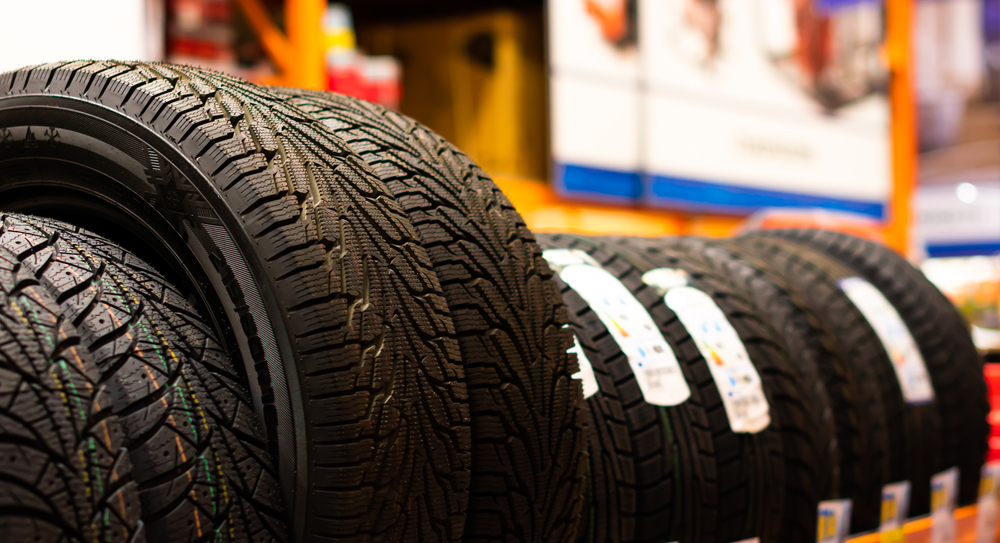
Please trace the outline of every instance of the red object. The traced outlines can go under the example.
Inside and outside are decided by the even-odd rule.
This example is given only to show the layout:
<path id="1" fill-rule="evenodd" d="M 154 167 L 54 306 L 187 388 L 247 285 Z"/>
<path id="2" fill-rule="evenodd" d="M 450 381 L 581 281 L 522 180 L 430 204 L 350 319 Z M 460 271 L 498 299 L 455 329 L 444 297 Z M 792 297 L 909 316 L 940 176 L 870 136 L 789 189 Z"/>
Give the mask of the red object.
<path id="1" fill-rule="evenodd" d="M 328 59 L 327 72 L 327 80 L 328 90 L 380 104 L 393 109 L 398 109 L 401 92 L 398 64 L 393 60 L 386 57 L 368 57 L 358 54 L 349 54 Z"/>
<path id="2" fill-rule="evenodd" d="M 988 395 L 991 408 L 991 411 L 988 417 L 991 427 L 991 432 L 989 440 L 989 447 L 987 455 L 987 461 L 997 460 L 1000 459 L 1000 363 L 988 363 L 984 365 L 984 374 L 988 388 Z"/>

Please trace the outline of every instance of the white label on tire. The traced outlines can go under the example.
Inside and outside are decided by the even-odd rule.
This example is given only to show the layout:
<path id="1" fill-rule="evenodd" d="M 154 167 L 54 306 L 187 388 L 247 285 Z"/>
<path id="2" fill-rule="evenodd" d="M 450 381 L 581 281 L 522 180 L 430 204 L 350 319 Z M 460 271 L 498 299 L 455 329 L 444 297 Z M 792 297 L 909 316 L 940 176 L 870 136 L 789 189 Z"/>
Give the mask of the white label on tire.
<path id="1" fill-rule="evenodd" d="M 934 401 L 934 392 L 925 363 L 909 330 L 896 310 L 876 287 L 861 277 L 843 278 L 839 283 L 840 287 L 870 324 L 882 343 L 891 361 L 905 401 L 910 404 L 919 404 Z"/>
<path id="2" fill-rule="evenodd" d="M 618 279 L 608 272 L 583 251 L 570 249 L 552 249 L 544 251 L 543 255 L 564 282 L 582 297 L 604 324 L 628 360 L 645 401 L 654 405 L 671 406 L 680 404 L 690 397 L 690 391 L 673 351 L 644 307 Z"/>
<path id="3" fill-rule="evenodd" d="M 665 302 L 678 317 L 704 357 L 721 396 L 731 430 L 736 433 L 756 433 L 765 429 L 770 423 L 769 406 L 762 388 L 761 380 L 738 334 L 716 303 L 707 293 L 690 286 L 677 286 L 675 274 L 668 275 L 654 269 L 643 276 L 643 280 L 665 292 Z M 663 285 L 658 280 L 667 277 L 671 280 Z"/>
<path id="4" fill-rule="evenodd" d="M 572 375 L 572 378 L 582 381 L 583 394 L 584 400 L 595 394 L 599 389 L 592 366 L 582 348 L 575 333 L 573 340 L 573 346 L 566 352 L 576 354 L 579 364 L 580 370 L 576 373 Z"/>

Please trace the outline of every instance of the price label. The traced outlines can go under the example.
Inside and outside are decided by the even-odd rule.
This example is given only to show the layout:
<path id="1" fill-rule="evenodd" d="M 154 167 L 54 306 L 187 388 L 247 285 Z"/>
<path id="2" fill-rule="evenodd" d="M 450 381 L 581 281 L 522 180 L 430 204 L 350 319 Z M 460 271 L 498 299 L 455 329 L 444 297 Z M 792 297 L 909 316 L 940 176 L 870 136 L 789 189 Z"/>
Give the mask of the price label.
<path id="1" fill-rule="evenodd" d="M 818 505 L 817 524 L 817 543 L 843 543 L 849 534 L 852 503 L 851 499 L 821 501 Z"/>
<path id="2" fill-rule="evenodd" d="M 666 406 L 678 405 L 690 397 L 690 391 L 674 352 L 645 308 L 617 278 L 605 270 L 584 251 L 569 249 L 553 249 L 544 251 L 543 255 L 562 280 L 585 300 L 606 327 L 628 360 L 645 401 L 650 404 Z"/>
<path id="3" fill-rule="evenodd" d="M 591 363 L 584 352 L 576 334 L 574 334 L 573 341 L 573 346 L 570 347 L 567 352 L 575 354 L 579 362 L 580 370 L 570 377 L 582 381 L 583 395 L 585 400 L 598 392 L 599 388 Z"/>
<path id="4" fill-rule="evenodd" d="M 879 338 L 891 360 L 894 370 L 905 400 L 908 404 L 921 404 L 933 401 L 934 393 L 926 366 L 918 347 L 904 322 L 892 305 L 876 287 L 864 279 L 853 277 L 840 280 L 840 287 L 869 323 Z"/>
<path id="5" fill-rule="evenodd" d="M 998 512 L 1000 508 L 998 504 L 998 493 L 1000 493 L 1000 460 L 996 460 L 985 463 L 982 468 L 979 491 L 976 528 L 977 538 L 977 543 L 996 543 Z"/>
<path id="6" fill-rule="evenodd" d="M 932 521 L 930 543 L 955 543 L 956 528 L 954 516 L 957 500 L 959 470 L 956 466 L 933 476 L 931 482 L 931 517 Z"/>
<path id="7" fill-rule="evenodd" d="M 749 356 L 741 339 L 721 309 L 707 293 L 686 284 L 686 274 L 681 270 L 662 268 L 645 273 L 643 277 L 644 282 L 658 289 L 665 297 L 666 304 L 678 317 L 694 341 L 709 367 L 710 372 L 722 398 L 725 411 L 732 431 L 738 433 L 756 433 L 765 429 L 770 423 L 769 406 L 763 390 L 760 377 Z"/>
<path id="8" fill-rule="evenodd" d="M 882 543 L 905 543 L 904 525 L 908 510 L 911 486 L 909 480 L 885 485 L 882 492 L 880 531 L 880 539 Z"/>

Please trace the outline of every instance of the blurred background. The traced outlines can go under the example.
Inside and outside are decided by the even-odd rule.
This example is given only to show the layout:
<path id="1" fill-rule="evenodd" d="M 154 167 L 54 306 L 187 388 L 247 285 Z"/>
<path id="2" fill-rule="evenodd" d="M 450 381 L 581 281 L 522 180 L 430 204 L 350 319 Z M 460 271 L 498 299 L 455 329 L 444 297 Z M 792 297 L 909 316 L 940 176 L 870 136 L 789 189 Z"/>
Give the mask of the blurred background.
<path id="1" fill-rule="evenodd" d="M 0 71 L 73 57 L 160 60 L 210 67 L 262 83 L 332 90 L 372 100 L 418 119 L 457 145 L 494 177 L 533 229 L 645 235 L 723 235 L 754 226 L 808 225 L 835 228 L 888 243 L 919 264 L 970 318 L 980 347 L 1000 349 L 1000 0 L 423 0 L 362 0 L 332 3 L 316 0 L 34 0 L 0 4 Z"/>

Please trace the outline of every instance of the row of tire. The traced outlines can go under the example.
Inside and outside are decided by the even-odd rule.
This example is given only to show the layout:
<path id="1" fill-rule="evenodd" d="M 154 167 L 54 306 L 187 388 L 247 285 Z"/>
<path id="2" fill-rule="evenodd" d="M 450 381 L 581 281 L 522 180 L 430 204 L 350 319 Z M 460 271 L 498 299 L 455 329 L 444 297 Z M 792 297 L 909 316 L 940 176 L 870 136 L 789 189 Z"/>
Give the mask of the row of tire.
<path id="1" fill-rule="evenodd" d="M 975 503 L 987 445 L 989 407 L 981 363 L 964 320 L 946 298 L 913 266 L 889 249 L 872 242 L 836 232 L 800 229 L 753 232 L 725 240 L 690 237 L 658 239 L 539 234 L 538 238 L 557 273 L 580 347 L 587 399 L 589 431 L 589 507 L 584 510 L 584 533 L 597 541 L 734 541 L 758 537 L 763 541 L 815 541 L 818 503 L 834 499 L 851 499 L 854 533 L 879 527 L 883 485 L 910 481 L 910 516 L 929 513 L 932 476 L 956 466 L 959 470 L 958 503 Z M 670 390 L 670 374 L 682 387 Z"/>
<path id="2" fill-rule="evenodd" d="M 110 61 L 75 61 L 34 66 L 0 75 L 0 531 L 19 541 L 650 541 L 811 541 L 819 499 L 853 498 L 855 529 L 874 527 L 882 483 L 911 480 L 915 513 L 926 508 L 929 475 L 953 465 L 961 468 L 961 501 L 972 501 L 986 446 L 986 392 L 978 359 L 961 318 L 920 272 L 887 250 L 856 238 L 819 231 L 761 232 L 732 240 L 603 238 L 532 234 L 496 185 L 461 152 L 412 119 L 368 103 L 333 94 L 258 86 L 221 74 L 184 66 Z M 897 310 L 925 366 L 933 397 L 909 398 L 882 329 L 844 285 L 865 279 Z"/>

